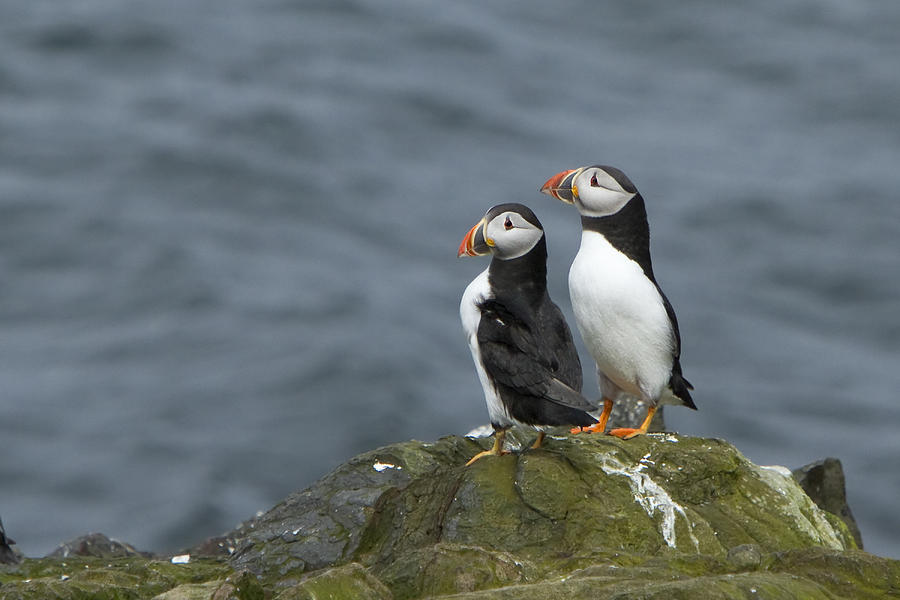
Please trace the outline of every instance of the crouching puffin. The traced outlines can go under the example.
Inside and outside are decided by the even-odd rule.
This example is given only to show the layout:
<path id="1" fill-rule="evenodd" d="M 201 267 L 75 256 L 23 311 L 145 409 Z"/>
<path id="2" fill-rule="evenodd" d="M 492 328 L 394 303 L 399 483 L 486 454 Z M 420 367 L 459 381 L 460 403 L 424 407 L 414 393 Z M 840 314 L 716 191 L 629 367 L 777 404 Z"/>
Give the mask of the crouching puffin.
<path id="1" fill-rule="evenodd" d="M 649 228 L 644 200 L 628 177 L 621 170 L 607 166 L 591 166 L 561 172 L 548 180 L 540 190 L 559 200 L 576 206 L 581 216 L 582 228 L 581 246 L 569 271 L 570 296 L 578 327 L 586 346 L 596 362 L 604 405 L 597 424 L 584 430 L 591 432 L 603 432 L 615 399 L 621 391 L 639 397 L 649 404 L 648 414 L 638 429 L 622 428 L 611 430 L 610 434 L 626 439 L 646 432 L 659 404 L 674 404 L 696 409 L 690 393 L 692 386 L 683 376 L 680 361 L 680 335 L 675 312 L 655 279 L 651 263 Z"/>
<path id="2" fill-rule="evenodd" d="M 458 251 L 458 257 L 492 254 L 491 264 L 468 285 L 461 300 L 460 316 L 483 390 L 495 436 L 492 449 L 479 453 L 468 462 L 467 467 L 484 456 L 504 454 L 503 442 L 507 428 L 516 424 L 534 426 L 540 432 L 532 448 L 539 448 L 544 438 L 543 426 L 573 425 L 583 427 L 597 422 L 588 412 L 597 408 L 581 395 L 582 373 L 580 361 L 570 331 L 560 310 L 550 299 L 546 285 L 547 246 L 542 226 L 532 211 L 522 204 L 510 203 L 492 207 L 464 237 Z"/>

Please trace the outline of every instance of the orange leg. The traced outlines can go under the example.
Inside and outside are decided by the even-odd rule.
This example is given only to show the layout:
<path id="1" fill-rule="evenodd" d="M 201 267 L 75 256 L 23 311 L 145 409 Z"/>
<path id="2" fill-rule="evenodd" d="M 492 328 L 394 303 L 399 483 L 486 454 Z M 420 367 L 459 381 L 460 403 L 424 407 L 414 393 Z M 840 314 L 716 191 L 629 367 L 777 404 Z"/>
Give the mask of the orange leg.
<path id="1" fill-rule="evenodd" d="M 639 428 L 618 428 L 610 431 L 610 435 L 618 437 L 622 439 L 630 439 L 638 435 L 646 434 L 657 408 L 656 406 L 650 406 L 646 417 Z"/>
<path id="2" fill-rule="evenodd" d="M 536 449 L 540 448 L 545 437 L 545 432 L 541 431 L 539 431 L 538 436 L 536 440 L 531 447 L 531 449 Z"/>
<path id="3" fill-rule="evenodd" d="M 500 456 L 505 454 L 509 454 L 509 452 L 503 450 L 503 445 L 506 433 L 505 428 L 495 432 L 493 447 L 489 450 L 480 452 L 467 462 L 465 466 L 470 466 L 478 460 L 486 456 Z"/>
<path id="4" fill-rule="evenodd" d="M 578 427 L 570 429 L 570 433 L 575 434 L 584 432 L 589 433 L 603 433 L 606 427 L 613 405 L 613 401 L 607 398 L 604 398 L 604 407 L 600 415 L 597 423 L 588 427 Z"/>

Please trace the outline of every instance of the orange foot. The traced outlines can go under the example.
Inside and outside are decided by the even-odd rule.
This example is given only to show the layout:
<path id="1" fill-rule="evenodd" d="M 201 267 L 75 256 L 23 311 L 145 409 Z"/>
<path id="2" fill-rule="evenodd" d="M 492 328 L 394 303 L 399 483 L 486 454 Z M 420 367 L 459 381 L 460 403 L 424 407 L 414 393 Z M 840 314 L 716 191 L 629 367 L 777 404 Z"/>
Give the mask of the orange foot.
<path id="1" fill-rule="evenodd" d="M 570 430 L 570 434 L 589 433 L 603 433 L 606 427 L 607 422 L 613 406 L 612 400 L 604 398 L 604 407 L 600 415 L 597 423 L 588 427 L 575 427 Z"/>
<path id="2" fill-rule="evenodd" d="M 639 435 L 646 434 L 648 430 L 653 417 L 657 409 L 655 406 L 650 406 L 646 417 L 639 428 L 617 428 L 610 431 L 610 435 L 618 437 L 624 440 L 630 439 Z"/>
<path id="3" fill-rule="evenodd" d="M 609 434 L 613 436 L 618 437 L 622 439 L 630 439 L 638 435 L 646 434 L 646 431 L 643 431 L 639 428 L 617 428 L 610 431 Z"/>
<path id="4" fill-rule="evenodd" d="M 506 429 L 502 429 L 495 432 L 494 437 L 494 442 L 492 448 L 489 450 L 483 451 L 477 454 L 465 464 L 468 467 L 480 459 L 486 456 L 501 456 L 510 453 L 507 451 L 503 450 L 503 444 L 506 433 Z"/>
<path id="5" fill-rule="evenodd" d="M 601 423 L 599 422 L 587 427 L 575 427 L 570 430 L 570 433 L 574 434 L 585 433 L 603 433 L 605 429 L 605 423 L 601 425 Z"/>
<path id="6" fill-rule="evenodd" d="M 482 458 L 486 456 L 500 456 L 510 454 L 510 452 L 505 450 L 497 451 L 493 450 L 489 450 L 483 451 L 477 454 L 467 462 L 465 466 L 470 466 L 477 461 Z"/>

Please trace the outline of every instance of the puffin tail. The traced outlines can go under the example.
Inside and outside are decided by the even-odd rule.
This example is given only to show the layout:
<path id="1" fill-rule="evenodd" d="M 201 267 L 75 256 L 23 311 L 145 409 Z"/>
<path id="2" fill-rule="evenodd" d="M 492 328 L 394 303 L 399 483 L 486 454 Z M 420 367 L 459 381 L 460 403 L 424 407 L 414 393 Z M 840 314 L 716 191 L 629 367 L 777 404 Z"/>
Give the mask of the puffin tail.
<path id="1" fill-rule="evenodd" d="M 692 384 L 688 380 L 683 377 L 680 363 L 677 359 L 673 365 L 672 373 L 669 382 L 669 386 L 675 396 L 679 398 L 686 407 L 697 410 L 697 408 L 690 393 L 693 388 Z"/>

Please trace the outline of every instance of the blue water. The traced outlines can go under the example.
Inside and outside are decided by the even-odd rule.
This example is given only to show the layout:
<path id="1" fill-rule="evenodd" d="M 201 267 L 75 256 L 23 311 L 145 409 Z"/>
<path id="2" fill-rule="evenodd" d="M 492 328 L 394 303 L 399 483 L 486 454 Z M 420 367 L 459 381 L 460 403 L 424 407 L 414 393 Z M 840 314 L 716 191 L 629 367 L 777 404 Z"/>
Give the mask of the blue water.
<path id="1" fill-rule="evenodd" d="M 488 417 L 458 320 L 458 298 L 485 261 L 455 258 L 460 238 L 491 204 L 524 201 L 538 213 L 549 236 L 551 293 L 571 319 L 565 275 L 578 244 L 580 226 L 573 209 L 538 193 L 538 186 L 561 169 L 596 163 L 613 164 L 628 173 L 649 203 L 656 275 L 680 316 L 685 374 L 695 384 L 698 412 L 669 408 L 667 424 L 682 433 L 727 438 L 755 462 L 795 467 L 829 455 L 843 459 L 851 501 L 868 551 L 900 558 L 899 459 L 900 451 L 900 101 L 900 3 L 794 0 L 728 6 L 720 3 L 456 2 L 439 5 L 393 0 L 123 3 L 106 0 L 66 3 L 38 1 L 0 4 L 0 517 L 25 554 L 38 556 L 75 535 L 98 530 L 146 550 L 173 551 L 228 529 L 311 482 L 354 454 L 396 441 L 465 432 Z"/>

